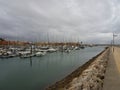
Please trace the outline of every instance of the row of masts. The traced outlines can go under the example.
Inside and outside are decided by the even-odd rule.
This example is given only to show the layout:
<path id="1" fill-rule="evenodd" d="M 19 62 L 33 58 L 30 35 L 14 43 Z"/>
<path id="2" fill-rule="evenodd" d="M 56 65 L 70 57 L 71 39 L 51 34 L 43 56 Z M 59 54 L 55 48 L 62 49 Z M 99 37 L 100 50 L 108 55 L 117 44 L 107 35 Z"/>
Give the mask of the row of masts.
<path id="1" fill-rule="evenodd" d="M 60 52 L 67 52 L 68 53 L 73 50 L 77 50 L 81 48 L 80 47 L 68 46 L 61 46 L 57 47 L 53 46 L 54 47 L 48 46 L 35 46 L 31 45 L 33 46 L 16 47 L 10 46 L 9 47 L 7 46 L 6 48 L 1 46 L 0 49 L 0 58 L 7 58 L 18 57 L 22 58 L 33 57 L 43 56 L 47 54 L 47 53 Z"/>
<path id="2" fill-rule="evenodd" d="M 78 50 L 83 49 L 87 46 L 92 46 L 90 45 L 81 43 L 83 42 L 78 43 L 80 42 L 28 42 L 14 41 L 0 40 L 0 58 L 4 58 L 15 57 L 25 58 L 30 57 L 34 57 L 43 56 L 47 54 L 48 53 L 60 51 L 61 52 L 66 52 L 68 53 L 73 50 Z"/>

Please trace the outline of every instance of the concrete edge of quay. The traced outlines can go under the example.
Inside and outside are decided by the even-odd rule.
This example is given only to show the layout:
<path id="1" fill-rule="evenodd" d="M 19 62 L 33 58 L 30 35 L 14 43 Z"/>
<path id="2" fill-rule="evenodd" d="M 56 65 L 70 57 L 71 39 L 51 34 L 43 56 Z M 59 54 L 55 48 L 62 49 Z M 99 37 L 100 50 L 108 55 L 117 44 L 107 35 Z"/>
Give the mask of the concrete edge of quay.
<path id="1" fill-rule="evenodd" d="M 108 46 L 107 48 L 106 48 L 101 52 L 97 55 L 95 56 L 87 62 L 78 68 L 70 74 L 64 78 L 62 80 L 58 81 L 52 85 L 48 86 L 45 90 L 78 90 L 77 88 L 75 89 L 76 88 L 72 89 L 67 89 L 71 86 L 69 84 L 76 78 L 78 78 L 91 64 L 99 58 L 102 58 L 106 56 L 108 62 L 108 57 L 110 49 L 109 48 Z M 103 82 L 101 85 L 102 88 L 103 84 Z M 82 89 L 78 89 L 80 90 L 82 90 Z M 99 90 L 101 90 L 100 88 Z M 107 65 L 107 62 L 106 63 Z"/>
<path id="2" fill-rule="evenodd" d="M 105 77 L 103 85 L 103 89 L 101 90 L 120 90 L 120 46 L 112 46 L 110 49 L 109 61 L 106 69 Z"/>

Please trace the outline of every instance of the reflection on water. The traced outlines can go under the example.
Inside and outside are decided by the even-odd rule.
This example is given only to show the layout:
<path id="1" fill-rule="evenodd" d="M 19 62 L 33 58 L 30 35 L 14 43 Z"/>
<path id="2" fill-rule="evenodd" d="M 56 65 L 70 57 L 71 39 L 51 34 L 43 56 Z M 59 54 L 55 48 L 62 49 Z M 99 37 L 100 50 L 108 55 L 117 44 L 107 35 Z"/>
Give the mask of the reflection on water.
<path id="1" fill-rule="evenodd" d="M 93 47 L 91 48 L 85 48 L 87 49 L 73 51 L 69 53 L 63 53 L 59 52 L 53 53 L 49 53 L 42 57 L 35 57 L 23 59 L 17 58 L 13 58 L 0 60 L 0 90 L 42 90 L 47 86 L 63 78 L 77 68 L 83 64 L 91 58 L 96 55 L 104 49 L 103 47 Z"/>
<path id="2" fill-rule="evenodd" d="M 32 68 L 32 57 L 30 57 L 30 65 Z"/>

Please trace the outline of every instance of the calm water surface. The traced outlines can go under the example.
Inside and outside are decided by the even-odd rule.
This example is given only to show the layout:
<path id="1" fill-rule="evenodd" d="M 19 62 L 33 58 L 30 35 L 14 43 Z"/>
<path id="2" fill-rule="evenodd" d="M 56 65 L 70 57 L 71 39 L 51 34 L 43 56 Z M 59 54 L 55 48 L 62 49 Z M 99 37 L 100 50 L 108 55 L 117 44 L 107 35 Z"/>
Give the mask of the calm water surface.
<path id="1" fill-rule="evenodd" d="M 93 47 L 91 48 L 89 47 L 82 50 L 79 50 L 73 51 L 69 53 L 60 53 L 62 52 L 49 53 L 46 55 L 42 57 L 34 57 L 30 59 L 31 58 L 24 59 L 16 58 L 4 59 L 0 59 L 0 90 L 42 90 L 46 87 L 63 78 L 70 73 L 80 66 L 82 65 L 94 56 L 101 52 L 104 48 L 105 47 Z"/>

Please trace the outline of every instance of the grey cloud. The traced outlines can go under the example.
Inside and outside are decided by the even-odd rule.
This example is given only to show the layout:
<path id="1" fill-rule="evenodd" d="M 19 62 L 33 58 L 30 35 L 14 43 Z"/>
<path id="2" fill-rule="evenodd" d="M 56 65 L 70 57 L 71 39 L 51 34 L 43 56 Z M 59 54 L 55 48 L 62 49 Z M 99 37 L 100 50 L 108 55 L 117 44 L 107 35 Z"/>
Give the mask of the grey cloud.
<path id="1" fill-rule="evenodd" d="M 120 12 L 120 2 L 117 0 L 0 0 L 0 36 L 8 37 L 9 39 L 22 40 L 29 40 L 46 41 L 48 40 L 48 36 L 51 41 L 65 41 L 63 40 L 70 41 L 75 41 L 79 40 L 89 42 L 98 42 L 105 43 L 109 42 L 112 38 L 112 33 L 115 32 L 119 33 L 119 29 L 120 15 L 119 10 Z"/>

